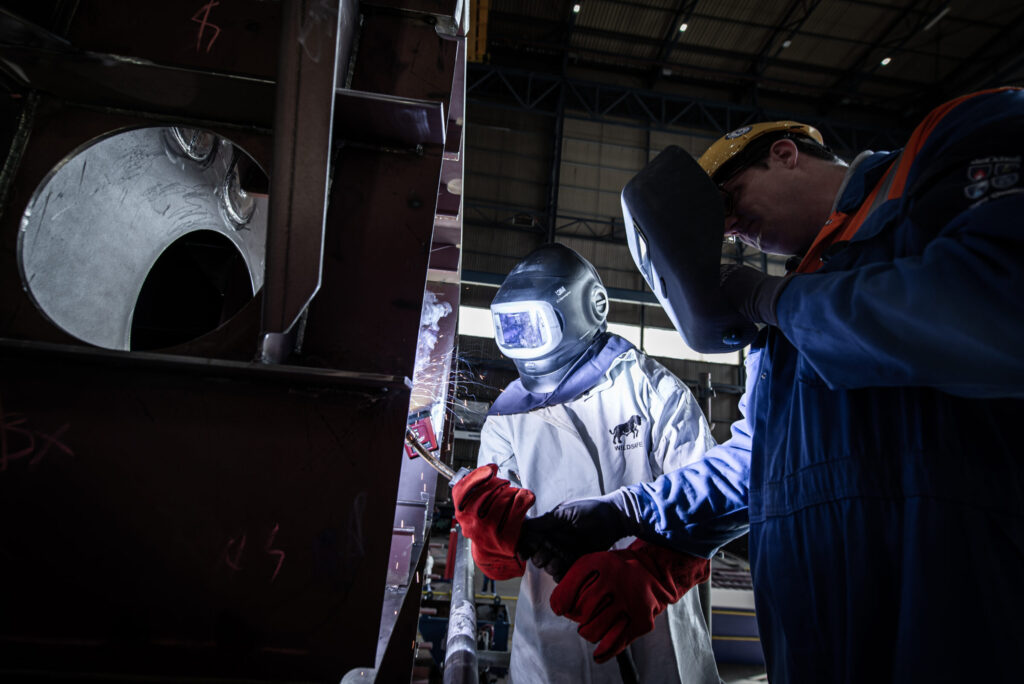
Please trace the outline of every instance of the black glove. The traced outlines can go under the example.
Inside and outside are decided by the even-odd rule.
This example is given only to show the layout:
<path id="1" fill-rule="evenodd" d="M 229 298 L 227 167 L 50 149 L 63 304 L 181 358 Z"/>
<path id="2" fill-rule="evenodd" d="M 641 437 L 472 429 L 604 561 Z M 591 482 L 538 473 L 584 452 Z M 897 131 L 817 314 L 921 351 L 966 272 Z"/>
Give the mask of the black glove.
<path id="1" fill-rule="evenodd" d="M 559 581 L 578 558 L 589 553 L 606 550 L 620 538 L 640 534 L 641 527 L 635 498 L 626 489 L 618 489 L 605 496 L 564 502 L 545 515 L 524 521 L 517 546 L 517 553 L 524 561 L 529 560 Z"/>
<path id="2" fill-rule="evenodd" d="M 720 277 L 721 288 L 726 298 L 739 312 L 746 319 L 754 323 L 765 323 L 772 326 L 778 326 L 776 310 L 777 302 L 785 285 L 790 281 L 788 277 L 771 276 L 749 267 L 733 264 L 721 266 Z"/>

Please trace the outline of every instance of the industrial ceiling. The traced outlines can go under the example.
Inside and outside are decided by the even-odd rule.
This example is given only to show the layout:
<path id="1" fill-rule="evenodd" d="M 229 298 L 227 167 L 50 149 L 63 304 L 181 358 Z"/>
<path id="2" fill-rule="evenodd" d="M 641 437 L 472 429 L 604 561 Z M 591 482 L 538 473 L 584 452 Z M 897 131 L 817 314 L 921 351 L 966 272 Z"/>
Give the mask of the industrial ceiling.
<path id="1" fill-rule="evenodd" d="M 467 79 L 468 114 L 464 281 L 493 283 L 532 248 L 551 239 L 566 243 L 595 262 L 609 286 L 642 293 L 644 289 L 627 253 L 617 195 L 623 184 L 664 146 L 676 143 L 696 155 L 721 134 L 752 121 L 793 118 L 818 126 L 834 151 L 848 158 L 863 149 L 896 149 L 927 110 L 952 97 L 983 88 L 1024 83 L 1024 5 L 1012 0 L 946 2 L 942 0 L 578 0 L 480 0 L 475 10 L 476 56 L 471 50 Z M 779 271 L 783 262 L 732 244 L 722 255 Z"/>
<path id="2" fill-rule="evenodd" d="M 867 0 L 647 0 L 588 0 L 560 2 L 493 0 L 487 26 L 489 60 L 495 66 L 524 66 L 534 71 L 572 73 L 571 69 L 590 70 L 595 81 L 626 83 L 648 90 L 680 93 L 754 108 L 789 108 L 823 116 L 852 115 L 895 124 L 912 123 L 925 109 L 960 93 L 1001 84 L 1020 77 L 1024 61 L 1020 48 L 1024 7 L 1015 1 L 953 2 L 922 0 L 883 2 Z"/>

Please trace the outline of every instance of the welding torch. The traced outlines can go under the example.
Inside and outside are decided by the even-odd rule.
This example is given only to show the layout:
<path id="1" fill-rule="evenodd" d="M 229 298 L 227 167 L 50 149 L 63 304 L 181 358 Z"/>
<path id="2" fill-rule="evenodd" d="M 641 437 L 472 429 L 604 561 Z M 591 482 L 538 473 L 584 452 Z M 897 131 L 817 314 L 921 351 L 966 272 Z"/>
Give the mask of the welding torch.
<path id="1" fill-rule="evenodd" d="M 433 468 L 444 477 L 449 480 L 449 486 L 454 486 L 460 479 L 471 471 L 467 467 L 460 468 L 457 472 L 443 462 L 423 445 L 416 434 L 411 428 L 407 428 L 406 435 L 406 442 Z"/>

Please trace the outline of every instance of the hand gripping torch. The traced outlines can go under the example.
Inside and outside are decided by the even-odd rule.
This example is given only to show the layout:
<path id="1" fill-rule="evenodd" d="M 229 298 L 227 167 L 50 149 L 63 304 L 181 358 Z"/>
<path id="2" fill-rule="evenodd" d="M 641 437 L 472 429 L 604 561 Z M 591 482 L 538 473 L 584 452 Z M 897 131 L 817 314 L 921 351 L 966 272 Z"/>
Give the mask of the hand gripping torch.
<path id="1" fill-rule="evenodd" d="M 432 467 L 440 474 L 449 480 L 449 487 L 453 486 L 463 477 L 472 471 L 464 467 L 456 471 L 441 461 L 422 444 L 412 428 L 407 428 L 406 435 L 406 442 Z M 638 671 L 630 653 L 627 649 L 616 656 L 617 662 L 624 684 L 633 684 L 638 682 Z"/>

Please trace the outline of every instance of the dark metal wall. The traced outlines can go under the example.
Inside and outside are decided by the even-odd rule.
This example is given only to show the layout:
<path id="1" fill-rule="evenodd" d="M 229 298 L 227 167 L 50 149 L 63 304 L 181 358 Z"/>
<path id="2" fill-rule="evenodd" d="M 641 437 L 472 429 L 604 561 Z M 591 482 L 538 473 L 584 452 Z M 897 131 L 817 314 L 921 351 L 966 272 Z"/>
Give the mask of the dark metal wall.
<path id="1" fill-rule="evenodd" d="M 6 3 L 0 14 L 3 165 L 0 184 L 0 584 L 0 678 L 246 679 L 337 682 L 350 669 L 375 663 L 424 292 L 429 272 L 458 281 L 461 201 L 438 205 L 461 170 L 462 110 L 458 64 L 462 3 L 408 0 L 272 2 L 253 0 L 145 3 L 109 2 Z M 48 172 L 85 143 L 124 128 L 184 125 L 212 131 L 244 148 L 271 177 L 266 286 L 240 312 L 201 338 L 153 353 L 107 351 L 85 345 L 55 325 L 28 297 L 18 268 L 19 230 L 24 209 Z M 448 212 L 447 224 L 435 230 L 436 215 Z"/>

